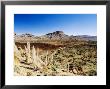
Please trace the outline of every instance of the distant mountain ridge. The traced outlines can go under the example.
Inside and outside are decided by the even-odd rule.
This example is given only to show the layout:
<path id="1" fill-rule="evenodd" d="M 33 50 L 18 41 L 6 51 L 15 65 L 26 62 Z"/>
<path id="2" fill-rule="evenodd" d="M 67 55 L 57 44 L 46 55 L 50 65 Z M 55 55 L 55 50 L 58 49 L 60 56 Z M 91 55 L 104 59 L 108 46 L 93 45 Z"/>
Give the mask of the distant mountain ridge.
<path id="1" fill-rule="evenodd" d="M 55 32 L 44 34 L 46 35 L 39 36 L 35 36 L 31 34 L 26 33 L 26 34 L 19 35 L 19 36 L 15 33 L 16 34 L 15 37 L 30 37 L 36 39 L 34 38 L 39 39 L 44 39 L 57 40 L 65 40 L 74 39 L 79 40 L 83 40 L 90 41 L 88 40 L 93 41 L 97 41 L 97 36 L 81 35 L 76 35 L 78 36 L 70 35 L 72 36 L 67 35 L 62 31 L 55 31 Z"/>
<path id="2" fill-rule="evenodd" d="M 76 36 L 73 36 L 87 41 L 91 40 L 92 41 L 97 41 L 97 36 L 93 36 L 85 35 L 80 35 Z"/>

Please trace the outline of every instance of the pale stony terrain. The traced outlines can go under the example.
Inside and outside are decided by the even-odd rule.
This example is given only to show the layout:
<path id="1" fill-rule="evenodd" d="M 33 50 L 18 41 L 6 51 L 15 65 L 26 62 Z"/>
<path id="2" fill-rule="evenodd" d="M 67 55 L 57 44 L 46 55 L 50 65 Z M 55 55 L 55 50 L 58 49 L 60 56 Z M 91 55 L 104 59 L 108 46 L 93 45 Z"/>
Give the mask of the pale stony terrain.
<path id="1" fill-rule="evenodd" d="M 17 76 L 96 76 L 97 74 L 97 41 L 89 40 L 81 40 L 81 38 L 71 37 L 71 38 L 63 33 L 58 31 L 56 32 L 47 34 L 43 36 L 39 37 L 34 37 L 28 34 L 28 37 L 27 35 L 19 36 L 15 36 L 14 55 L 14 75 Z"/>

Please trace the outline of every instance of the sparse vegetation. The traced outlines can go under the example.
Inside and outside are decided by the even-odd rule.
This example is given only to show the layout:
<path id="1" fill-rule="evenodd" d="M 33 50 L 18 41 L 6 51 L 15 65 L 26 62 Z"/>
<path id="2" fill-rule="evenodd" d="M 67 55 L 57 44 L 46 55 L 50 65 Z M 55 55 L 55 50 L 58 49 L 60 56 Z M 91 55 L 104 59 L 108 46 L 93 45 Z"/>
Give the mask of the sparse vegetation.
<path id="1" fill-rule="evenodd" d="M 27 41 L 20 42 L 22 41 L 15 41 L 14 54 L 14 74 L 20 76 L 75 76 L 79 75 L 84 76 L 96 76 L 97 74 L 97 41 L 93 41 L 75 40 L 74 39 L 68 40 L 54 40 L 50 39 L 45 41 L 44 39 L 39 39 L 39 41 L 37 40 L 36 42 L 31 41 L 25 42 Z"/>

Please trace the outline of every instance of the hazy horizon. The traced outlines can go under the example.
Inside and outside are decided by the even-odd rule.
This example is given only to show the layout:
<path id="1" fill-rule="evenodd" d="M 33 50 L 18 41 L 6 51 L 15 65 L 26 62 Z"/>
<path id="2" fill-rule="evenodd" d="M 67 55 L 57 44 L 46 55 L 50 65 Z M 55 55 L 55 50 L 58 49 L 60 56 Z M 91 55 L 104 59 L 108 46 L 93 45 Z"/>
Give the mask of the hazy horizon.
<path id="1" fill-rule="evenodd" d="M 36 36 L 42 36 L 48 34 L 48 33 L 40 35 L 36 35 L 29 33 L 21 33 L 19 34 L 15 32 L 17 35 L 30 34 Z M 70 36 L 74 35 L 72 36 L 85 36 L 83 35 L 88 36 L 98 36 L 96 35 L 92 35 L 80 34 L 82 35 L 78 34 L 80 35 L 75 35 L 71 34 L 71 35 L 66 34 L 66 35 Z M 50 33 L 52 33 L 51 31 Z M 64 34 L 65 34 L 65 33 L 64 32 Z"/>
<path id="2" fill-rule="evenodd" d="M 30 34 L 37 36 L 46 35 L 44 34 L 51 33 L 57 31 L 63 31 L 65 34 L 70 36 L 71 35 L 75 36 L 80 35 L 86 35 L 93 36 L 97 36 L 97 15 L 95 14 L 15 14 L 14 17 L 14 32 L 19 35 L 27 33 Z"/>

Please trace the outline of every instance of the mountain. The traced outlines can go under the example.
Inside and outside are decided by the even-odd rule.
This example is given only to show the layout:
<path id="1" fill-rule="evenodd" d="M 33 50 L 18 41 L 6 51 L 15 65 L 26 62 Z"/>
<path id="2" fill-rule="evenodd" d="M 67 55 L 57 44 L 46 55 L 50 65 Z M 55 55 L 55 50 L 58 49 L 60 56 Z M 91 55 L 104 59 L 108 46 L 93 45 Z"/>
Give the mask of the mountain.
<path id="1" fill-rule="evenodd" d="M 65 39 L 69 39 L 69 36 L 63 33 L 65 32 L 62 31 L 54 31 L 56 32 L 46 34 L 46 35 L 43 36 L 50 39 L 53 39 L 56 40 L 54 39 L 58 40 Z"/>
<path id="2" fill-rule="evenodd" d="M 80 35 L 76 36 L 73 36 L 79 39 L 85 40 L 87 41 L 91 40 L 89 41 L 97 41 L 97 36 L 93 36 L 85 35 Z"/>
<path id="3" fill-rule="evenodd" d="M 71 39 L 75 40 L 73 39 L 78 40 L 92 41 L 97 41 L 97 36 L 81 35 L 76 35 L 78 36 L 70 35 L 72 36 L 67 35 L 62 31 L 55 31 L 55 32 L 44 34 L 46 35 L 39 36 L 35 36 L 31 34 L 25 33 L 27 34 L 17 35 L 15 32 L 15 38 L 18 39 L 20 38 L 21 39 L 25 37 L 25 39 L 28 39 L 30 36 L 32 41 L 32 39 L 36 40 L 34 39 L 39 40 L 47 40 L 45 39 L 54 40 L 71 40 Z"/>
<path id="4" fill-rule="evenodd" d="M 27 33 L 25 34 L 20 35 L 23 37 L 34 37 L 34 35 Z"/>

